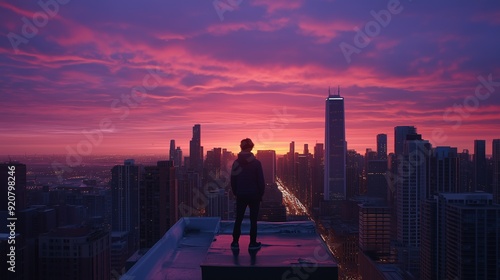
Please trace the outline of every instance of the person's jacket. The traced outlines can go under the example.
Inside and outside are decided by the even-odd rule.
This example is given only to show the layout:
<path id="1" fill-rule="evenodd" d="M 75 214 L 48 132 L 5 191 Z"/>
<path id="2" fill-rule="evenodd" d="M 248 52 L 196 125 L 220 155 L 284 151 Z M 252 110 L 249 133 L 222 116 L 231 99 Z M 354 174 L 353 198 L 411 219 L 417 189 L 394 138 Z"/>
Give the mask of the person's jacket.
<path id="1" fill-rule="evenodd" d="M 265 189 L 265 184 L 263 171 L 261 163 L 251 152 L 240 152 L 238 155 L 238 159 L 234 161 L 231 173 L 231 187 L 234 195 L 239 198 L 257 199 L 261 200 Z"/>

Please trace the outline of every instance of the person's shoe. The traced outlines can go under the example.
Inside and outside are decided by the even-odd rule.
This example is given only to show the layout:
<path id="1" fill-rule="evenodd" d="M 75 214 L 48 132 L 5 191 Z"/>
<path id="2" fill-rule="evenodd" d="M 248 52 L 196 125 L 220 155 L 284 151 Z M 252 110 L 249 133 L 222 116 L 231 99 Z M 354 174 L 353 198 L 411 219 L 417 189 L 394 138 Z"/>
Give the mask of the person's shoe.
<path id="1" fill-rule="evenodd" d="M 249 244 L 249 250 L 256 250 L 261 248 L 261 242 L 253 242 Z"/>
<path id="2" fill-rule="evenodd" d="M 231 243 L 231 249 L 239 249 L 239 245 L 238 242 L 234 241 Z"/>

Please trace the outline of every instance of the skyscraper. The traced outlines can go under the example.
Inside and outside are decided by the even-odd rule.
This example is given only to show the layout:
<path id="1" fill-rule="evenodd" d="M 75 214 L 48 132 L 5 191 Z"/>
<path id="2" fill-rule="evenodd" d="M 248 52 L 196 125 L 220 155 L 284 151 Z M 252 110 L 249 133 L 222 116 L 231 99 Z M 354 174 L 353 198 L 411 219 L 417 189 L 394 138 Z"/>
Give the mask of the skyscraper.
<path id="1" fill-rule="evenodd" d="M 129 254 L 140 248 L 139 247 L 139 167 L 135 165 L 133 159 L 124 160 L 124 165 L 117 165 L 113 167 L 111 171 L 112 175 L 111 183 L 112 211 L 112 231 L 119 232 L 128 232 L 129 239 L 128 244 Z"/>
<path id="2" fill-rule="evenodd" d="M 406 136 L 409 134 L 416 134 L 417 132 L 416 128 L 413 126 L 396 126 L 394 130 L 395 131 L 394 136 L 394 152 L 396 156 L 397 157 L 403 153 L 404 145 L 404 144 L 406 140 Z"/>
<path id="3" fill-rule="evenodd" d="M 205 208 L 205 215 L 211 217 L 220 217 L 223 219 L 228 219 L 229 210 L 228 212 L 229 196 L 228 189 L 225 188 L 225 181 L 229 182 L 229 178 L 226 178 L 227 174 L 222 168 L 222 155 L 223 153 L 222 148 L 214 148 L 207 152 L 204 164 L 204 183 L 203 181 L 204 191 L 208 197 L 208 201 Z"/>
<path id="4" fill-rule="evenodd" d="M 446 245 L 439 241 L 437 234 L 443 230 L 444 226 L 442 221 L 443 215 L 437 216 L 437 195 L 432 198 L 425 200 L 421 205 L 421 229 L 420 268 L 420 279 L 444 279 L 443 274 L 438 272 L 438 268 L 442 270 L 444 256 L 443 247 Z M 438 273 L 442 276 L 439 278 L 437 277 Z"/>
<path id="5" fill-rule="evenodd" d="M 474 140 L 474 154 L 473 158 L 474 170 L 474 186 L 476 191 L 484 191 L 488 192 L 490 191 L 487 185 L 487 175 L 486 152 L 485 150 L 486 146 L 486 140 Z"/>
<path id="6" fill-rule="evenodd" d="M 295 143 L 293 140 L 289 145 L 289 150 L 287 162 L 287 167 L 288 173 L 287 178 L 288 176 L 288 182 L 285 183 L 287 183 L 289 188 L 291 188 L 293 192 L 297 192 L 296 185 L 296 175 L 297 177 L 296 170 L 296 159 L 297 159 L 295 151 Z"/>
<path id="7" fill-rule="evenodd" d="M 428 187 L 428 172 L 431 147 L 429 141 L 423 140 L 419 134 L 408 134 L 404 144 L 401 173 L 402 179 L 397 181 L 397 240 L 403 247 L 402 254 L 398 258 L 403 270 L 415 274 L 419 273 L 419 266 L 420 232 L 420 209 L 422 201 L 425 200 L 425 194 Z"/>
<path id="8" fill-rule="evenodd" d="M 175 140 L 173 139 L 170 140 L 169 156 L 169 160 L 174 161 L 175 157 Z M 174 163 L 175 165 L 175 162 Z"/>
<path id="9" fill-rule="evenodd" d="M 299 154 L 297 158 L 297 193 L 295 194 L 298 198 L 306 207 L 310 207 L 311 203 L 311 189 L 312 191 L 311 184 L 311 159 L 310 154 Z"/>
<path id="10" fill-rule="evenodd" d="M 276 152 L 273 150 L 258 150 L 256 154 L 256 158 L 261 162 L 264 174 L 264 178 L 266 185 L 269 184 L 274 184 L 276 180 Z"/>
<path id="11" fill-rule="evenodd" d="M 39 274 L 37 279 L 71 279 L 84 280 L 91 279 L 102 280 L 110 278 L 110 239 L 109 232 L 99 229 L 92 229 L 81 227 L 76 228 L 59 228 L 48 233 L 39 235 L 38 247 L 39 253 L 38 264 Z"/>
<path id="12" fill-rule="evenodd" d="M 397 184 L 401 181 L 402 176 L 400 166 L 402 167 L 401 163 L 403 160 L 403 155 L 404 145 L 406 138 L 408 134 L 416 134 L 417 130 L 414 126 L 395 126 L 394 129 L 394 152 L 392 158 L 391 157 L 390 173 L 388 173 L 394 180 L 388 181 L 389 185 L 388 193 L 389 202 L 392 212 L 392 218 L 391 222 L 393 230 L 398 228 L 398 219 L 397 214 L 398 206 L 398 188 Z M 397 230 L 394 230 L 393 233 L 394 237 L 397 238 Z"/>
<path id="13" fill-rule="evenodd" d="M 387 261 L 389 257 L 391 236 L 390 223 L 391 215 L 389 207 L 378 201 L 370 201 L 359 205 L 359 249 L 364 252 L 369 254 L 374 259 Z"/>
<path id="14" fill-rule="evenodd" d="M 377 156 L 379 160 L 387 160 L 387 134 L 378 134 L 377 137 Z"/>
<path id="15" fill-rule="evenodd" d="M 189 167 L 200 174 L 202 173 L 203 165 L 203 161 L 201 145 L 201 128 L 200 124 L 195 124 L 193 127 L 193 134 L 192 139 L 190 142 L 190 154 L 189 161 L 190 165 Z"/>
<path id="16" fill-rule="evenodd" d="M 351 149 L 347 151 L 346 160 L 347 161 L 346 168 L 346 196 L 348 199 L 356 196 L 365 194 L 366 191 L 364 187 L 363 177 L 364 161 L 364 157 L 358 153 L 354 150 Z"/>
<path id="17" fill-rule="evenodd" d="M 491 194 L 486 194 L 473 194 L 473 198 L 465 203 L 451 203 L 446 207 L 445 236 L 442 240 L 446 240 L 446 275 L 447 279 L 500 279 L 500 269 L 498 262 L 500 259 L 500 231 L 498 226 L 500 223 L 500 206 L 491 204 L 492 200 Z M 488 199 L 483 199 L 484 196 L 488 196 Z"/>
<path id="18" fill-rule="evenodd" d="M 206 185 L 209 182 L 215 181 L 219 179 L 221 174 L 221 170 L 222 148 L 213 148 L 213 150 L 207 151 L 206 160 L 205 158 L 204 165 L 204 183 L 202 184 Z"/>
<path id="19" fill-rule="evenodd" d="M 433 149 L 432 156 L 430 162 L 430 182 L 429 187 L 426 193 L 426 198 L 430 198 L 438 193 L 446 192 L 449 193 L 459 193 L 459 160 L 457 150 L 457 148 L 440 146 Z"/>
<path id="20" fill-rule="evenodd" d="M 495 203 L 500 204 L 500 139 L 493 139 L 492 146 L 493 146 L 492 150 L 493 154 L 492 156 L 494 169 L 493 172 L 493 185 L 492 183 L 493 191 L 493 198 Z"/>
<path id="21" fill-rule="evenodd" d="M 340 91 L 339 89 L 336 95 L 332 95 L 329 90 L 329 95 L 326 100 L 325 121 L 325 173 L 324 196 L 324 200 L 346 200 L 346 159 L 347 145 L 345 135 L 345 125 L 344 102 L 344 98 L 340 96 Z"/>
<path id="22" fill-rule="evenodd" d="M 319 212 L 320 202 L 323 198 L 324 186 L 324 147 L 322 143 L 317 143 L 314 148 L 314 158 L 312 172 L 313 172 L 312 179 L 312 207 L 317 213 Z"/>
<path id="23" fill-rule="evenodd" d="M 140 189 L 140 248 L 149 248 L 153 246 L 177 220 L 178 216 L 178 197 L 175 179 L 175 169 L 172 161 L 158 161 L 156 166 L 145 166 L 143 174 Z"/>
<path id="24" fill-rule="evenodd" d="M 386 177 L 387 167 L 387 160 L 382 160 L 368 160 L 366 167 L 366 187 L 367 191 L 366 193 L 368 197 L 373 198 L 378 198 L 387 201 L 388 189 Z"/>
<path id="25" fill-rule="evenodd" d="M 421 256 L 422 262 L 421 279 L 500 279 L 500 269 L 498 262 L 500 255 L 499 247 L 500 243 L 500 231 L 498 226 L 500 222 L 500 206 L 492 203 L 492 195 L 487 193 L 442 193 L 423 203 L 422 224 L 422 247 Z"/>
<path id="26" fill-rule="evenodd" d="M 174 166 L 177 167 L 181 167 L 182 165 L 182 160 L 183 156 L 182 155 L 182 151 L 180 147 L 178 147 L 175 149 L 175 153 L 173 161 L 174 161 Z"/>
<path id="27" fill-rule="evenodd" d="M 465 149 L 458 155 L 459 157 L 459 188 L 460 192 L 472 192 L 474 191 L 473 180 L 473 166 L 469 152 L 469 150 Z"/>

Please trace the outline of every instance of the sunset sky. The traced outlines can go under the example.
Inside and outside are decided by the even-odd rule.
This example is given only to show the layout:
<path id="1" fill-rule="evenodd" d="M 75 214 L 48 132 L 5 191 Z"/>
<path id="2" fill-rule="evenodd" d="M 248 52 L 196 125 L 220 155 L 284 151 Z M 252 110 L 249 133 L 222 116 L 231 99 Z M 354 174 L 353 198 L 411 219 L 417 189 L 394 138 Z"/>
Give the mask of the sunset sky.
<path id="1" fill-rule="evenodd" d="M 421 135 L 435 146 L 452 146 L 473 151 L 473 139 L 486 139 L 487 154 L 491 154 L 491 141 L 500 137 L 500 1 L 469 1 L 379 0 L 375 1 L 205 0 L 147 0 L 97 1 L 56 0 L 28 1 L 0 1 L 0 154 L 66 154 L 72 151 L 88 154 L 168 154 L 170 138 L 187 154 L 194 124 L 201 124 L 204 151 L 220 146 L 237 153 L 239 141 L 247 136 L 253 139 L 257 149 L 276 149 L 280 154 L 286 152 L 291 141 L 295 141 L 297 151 L 302 151 L 303 144 L 308 143 L 311 151 L 316 143 L 324 143 L 324 111 L 329 85 L 335 93 L 339 84 L 341 95 L 345 97 L 347 147 L 363 153 L 366 148 L 376 148 L 376 134 L 388 133 L 389 151 L 393 150 L 394 126 L 414 124 Z"/>

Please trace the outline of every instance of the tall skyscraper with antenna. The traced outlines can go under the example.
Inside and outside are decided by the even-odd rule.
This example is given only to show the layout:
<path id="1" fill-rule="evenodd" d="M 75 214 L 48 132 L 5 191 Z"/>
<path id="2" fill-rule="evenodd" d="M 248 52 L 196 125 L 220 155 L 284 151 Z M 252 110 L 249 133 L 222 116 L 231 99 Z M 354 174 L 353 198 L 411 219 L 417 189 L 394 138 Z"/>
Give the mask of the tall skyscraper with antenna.
<path id="1" fill-rule="evenodd" d="M 172 161 L 176 160 L 175 159 L 175 140 L 173 139 L 171 140 L 170 141 L 169 156 L 169 160 Z"/>
<path id="2" fill-rule="evenodd" d="M 190 154 L 189 158 L 190 164 L 190 168 L 200 174 L 202 173 L 203 166 L 203 162 L 201 142 L 201 128 L 200 124 L 195 124 L 193 127 L 193 134 L 192 139 L 190 142 Z"/>
<path id="3" fill-rule="evenodd" d="M 347 145 L 345 137 L 345 125 L 344 102 L 344 98 L 340 96 L 340 88 L 339 86 L 337 94 L 332 95 L 329 88 L 329 95 L 326 100 L 325 121 L 325 171 L 324 194 L 324 199 L 329 201 L 336 200 L 346 200 L 346 159 Z"/>

